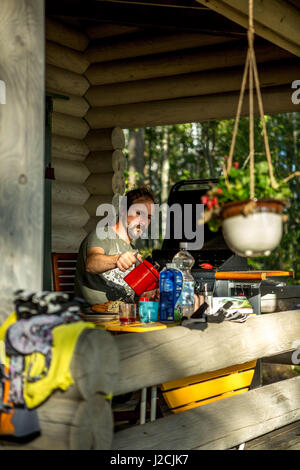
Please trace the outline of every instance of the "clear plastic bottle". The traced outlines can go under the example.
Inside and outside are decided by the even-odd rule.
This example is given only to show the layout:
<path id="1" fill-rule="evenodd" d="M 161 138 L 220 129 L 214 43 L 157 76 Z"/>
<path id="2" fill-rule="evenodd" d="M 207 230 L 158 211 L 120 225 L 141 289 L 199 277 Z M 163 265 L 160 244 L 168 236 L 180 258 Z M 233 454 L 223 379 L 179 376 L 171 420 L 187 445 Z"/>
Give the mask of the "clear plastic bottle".
<path id="1" fill-rule="evenodd" d="M 193 257 L 187 250 L 187 243 L 183 242 L 179 245 L 181 250 L 174 256 L 172 261 L 176 266 L 182 273 L 183 279 L 183 283 L 181 297 L 182 311 L 182 315 L 188 318 L 190 318 L 194 311 L 194 295 L 195 281 L 191 273 L 191 269 L 195 262 Z"/>

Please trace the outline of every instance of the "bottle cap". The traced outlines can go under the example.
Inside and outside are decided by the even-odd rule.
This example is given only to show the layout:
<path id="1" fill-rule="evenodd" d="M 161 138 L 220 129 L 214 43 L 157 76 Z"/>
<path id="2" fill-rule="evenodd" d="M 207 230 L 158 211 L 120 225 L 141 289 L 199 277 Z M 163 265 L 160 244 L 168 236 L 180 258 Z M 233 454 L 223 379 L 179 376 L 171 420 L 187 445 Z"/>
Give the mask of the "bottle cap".
<path id="1" fill-rule="evenodd" d="M 139 301 L 141 302 L 142 301 L 149 301 L 149 298 L 147 297 L 140 297 Z"/>
<path id="2" fill-rule="evenodd" d="M 179 246 L 181 250 L 182 249 L 186 249 L 186 251 L 188 247 L 188 243 L 186 242 L 180 242 Z"/>

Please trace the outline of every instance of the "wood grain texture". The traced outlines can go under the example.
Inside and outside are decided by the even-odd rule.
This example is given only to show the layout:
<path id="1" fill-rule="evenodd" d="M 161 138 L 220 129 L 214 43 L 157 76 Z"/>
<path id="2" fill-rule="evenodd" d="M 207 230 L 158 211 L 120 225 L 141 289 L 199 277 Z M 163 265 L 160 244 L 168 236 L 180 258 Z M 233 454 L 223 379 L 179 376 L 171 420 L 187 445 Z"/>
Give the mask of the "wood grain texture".
<path id="1" fill-rule="evenodd" d="M 262 0 L 259 2 L 255 2 L 255 7 L 253 12 L 255 33 L 259 35 L 296 55 L 300 57 L 300 35 L 299 30 L 300 12 L 298 8 L 288 2 L 281 0 Z M 228 0 L 224 1 L 216 0 L 196 0 L 200 3 L 233 21 L 245 27 L 248 27 L 248 3 L 237 0 Z"/>
<path id="2" fill-rule="evenodd" d="M 300 336 L 300 318 L 299 311 L 280 312 L 252 317 L 242 324 L 227 321 L 220 324 L 207 324 L 196 329 L 191 329 L 178 326 L 155 332 L 150 332 L 146 335 L 135 335 L 117 336 L 115 339 L 120 352 L 120 377 L 115 394 L 120 394 L 140 389 L 145 386 L 150 386 L 193 375 L 212 371 L 254 360 L 259 358 L 273 356 L 297 348 Z M 180 362 L 175 358 L 181 357 Z"/>
<path id="3" fill-rule="evenodd" d="M 68 25 L 63 24 L 57 21 L 47 18 L 46 21 L 46 38 L 49 40 L 70 48 L 79 51 L 83 51 L 87 48 L 89 41 L 88 37 L 82 32 Z"/>
<path id="4" fill-rule="evenodd" d="M 239 44 L 226 44 L 221 47 L 220 45 L 161 54 L 137 58 L 126 59 L 106 62 L 90 65 L 85 74 L 91 85 L 99 85 L 116 83 L 162 77 L 202 71 L 206 70 L 223 69 L 227 67 L 231 67 L 242 66 L 245 62 L 247 47 L 246 43 L 244 46 L 239 41 Z M 264 62 L 268 56 L 268 61 L 292 58 L 291 54 L 277 47 L 266 44 L 256 44 L 256 58 L 258 63 Z"/>
<path id="5" fill-rule="evenodd" d="M 265 435 L 250 441 L 245 444 L 245 450 L 296 450 L 300 450 L 300 421 L 291 424 L 283 427 L 277 430 L 270 432 Z"/>
<path id="6" fill-rule="evenodd" d="M 52 65 L 80 74 L 83 74 L 89 66 L 89 61 L 86 55 L 80 52 L 75 51 L 69 48 L 59 45 L 54 42 L 50 41 L 46 41 L 46 63 Z"/>
<path id="7" fill-rule="evenodd" d="M 89 38 L 93 40 L 103 38 L 128 34 L 135 32 L 140 31 L 140 28 L 135 26 L 121 24 L 101 23 L 103 24 L 88 25 L 86 28 L 86 32 Z"/>
<path id="8" fill-rule="evenodd" d="M 125 137 L 123 131 L 120 127 L 116 126 L 117 127 L 105 128 L 106 129 L 97 128 L 97 130 L 90 131 L 86 137 L 85 142 L 91 151 L 101 151 L 108 150 L 123 149 L 125 145 Z"/>
<path id="9" fill-rule="evenodd" d="M 158 101 L 146 103 L 141 103 L 95 108 L 91 108 L 86 115 L 86 119 L 92 129 L 103 128 L 110 128 L 113 126 L 119 126 L 123 128 L 129 128 L 176 124 L 181 123 L 227 119 L 235 118 L 239 95 L 238 93 L 225 93 L 220 94 L 181 98 L 173 100 Z M 264 110 L 266 114 L 273 114 L 285 112 L 295 112 L 295 106 L 291 100 L 291 88 L 287 86 L 269 87 L 262 90 L 262 94 L 264 103 Z M 248 97 L 246 92 L 241 114 L 241 116 L 249 116 L 248 101 Z M 258 115 L 258 110 L 257 103 L 255 100 L 254 113 Z M 92 130 L 89 134 L 93 132 L 98 132 Z"/>
<path id="10" fill-rule="evenodd" d="M 89 149 L 85 142 L 81 140 L 68 137 L 60 136 L 52 134 L 52 156 L 53 156 L 65 159 L 76 160 L 84 160 L 89 153 Z"/>
<path id="11" fill-rule="evenodd" d="M 1 450 L 102 450 L 109 449 L 111 445 L 113 434 L 113 419 L 110 405 L 102 395 L 96 395 L 85 401 L 78 401 L 64 398 L 58 399 L 54 396 L 49 397 L 49 400 L 37 408 L 38 417 L 41 430 L 41 435 L 29 443 L 25 445 L 14 444 L 8 443 L 1 446 Z"/>
<path id="12" fill-rule="evenodd" d="M 159 100 L 173 99 L 183 97 L 220 93 L 225 93 L 239 90 L 241 85 L 242 69 L 238 67 L 226 69 L 209 71 L 197 73 L 177 75 L 172 77 L 167 77 L 142 80 L 132 82 L 118 83 L 111 85 L 94 86 L 90 87 L 85 96 L 92 107 L 126 104 L 128 103 L 149 102 Z M 259 67 L 260 83 L 262 87 L 279 85 L 292 83 L 294 77 L 299 75 L 300 71 L 299 61 L 291 60 L 267 64 L 266 62 L 263 66 Z"/>
<path id="13" fill-rule="evenodd" d="M 56 180 L 61 181 L 73 183 L 82 183 L 86 180 L 90 173 L 88 169 L 84 163 L 78 161 L 68 160 L 60 158 L 52 158 L 52 165 L 55 171 L 55 176 Z"/>
<path id="14" fill-rule="evenodd" d="M 1 176 L 0 193 L 0 213 L 1 225 L 0 252 L 2 261 L 0 270 L 1 288 L 1 304 L 0 323 L 12 310 L 12 292 L 18 289 L 40 290 L 42 286 L 43 245 L 44 143 L 44 40 L 43 3 L 38 0 L 2 0 L 0 11 L 0 76 L 6 85 L 6 105 L 0 105 L 0 172 Z"/>
<path id="15" fill-rule="evenodd" d="M 300 377 L 291 379 L 259 388 L 196 408 L 143 425 L 142 429 L 138 426 L 115 433 L 112 448 L 120 450 L 129 449 L 134 450 L 144 450 L 148 449 L 165 450 L 189 449 L 200 450 L 225 450 L 259 436 L 296 421 L 300 419 Z"/>
<path id="16" fill-rule="evenodd" d="M 53 108 L 54 112 L 61 113 L 69 115 L 76 117 L 84 117 L 90 106 L 86 99 L 80 96 L 68 94 L 69 95 L 63 95 L 68 97 L 68 100 L 56 98 L 53 99 Z M 63 94 L 59 91 L 55 90 L 47 89 L 47 91 L 52 93 L 59 94 Z"/>
<path id="17" fill-rule="evenodd" d="M 68 115 L 57 112 L 52 112 L 52 125 L 53 133 L 59 135 L 73 138 L 83 140 L 89 131 L 89 127 L 85 120 L 81 118 Z"/>
<path id="18" fill-rule="evenodd" d="M 197 47 L 202 47 L 210 45 L 232 41 L 232 38 L 227 38 L 223 36 L 217 36 L 194 33 L 188 33 L 176 32 L 178 33 L 159 35 L 150 35 L 138 38 L 127 38 L 121 37 L 119 41 L 115 40 L 110 42 L 106 41 L 101 45 L 96 45 L 91 44 L 87 49 L 85 54 L 91 64 L 96 63 L 121 59 L 148 55 Z"/>
<path id="19" fill-rule="evenodd" d="M 52 252 L 65 253 L 71 253 L 78 252 L 81 243 L 87 234 L 86 230 L 82 228 L 73 227 L 71 231 L 68 227 L 58 226 L 52 226 Z"/>
<path id="20" fill-rule="evenodd" d="M 53 89 L 57 90 L 62 94 L 72 94 L 82 96 L 85 94 L 89 87 L 89 83 L 87 79 L 82 75 L 51 65 L 46 65 L 46 85 L 47 89 Z"/>
<path id="21" fill-rule="evenodd" d="M 62 226 L 70 229 L 74 227 L 84 227 L 87 222 L 89 218 L 89 215 L 85 208 L 79 205 L 75 205 L 64 203 L 54 203 L 52 206 L 52 222 L 54 226 Z"/>
<path id="22" fill-rule="evenodd" d="M 91 173 L 109 173 L 113 172 L 118 171 L 124 172 L 126 164 L 125 156 L 121 150 L 115 150 L 113 151 L 99 151 L 91 152 L 88 156 L 85 161 L 86 166 L 87 166 Z"/>
<path id="23" fill-rule="evenodd" d="M 58 203 L 69 204 L 82 206 L 86 202 L 90 195 L 86 187 L 82 184 L 72 183 L 68 183 L 54 180 L 52 183 L 52 203 Z"/>

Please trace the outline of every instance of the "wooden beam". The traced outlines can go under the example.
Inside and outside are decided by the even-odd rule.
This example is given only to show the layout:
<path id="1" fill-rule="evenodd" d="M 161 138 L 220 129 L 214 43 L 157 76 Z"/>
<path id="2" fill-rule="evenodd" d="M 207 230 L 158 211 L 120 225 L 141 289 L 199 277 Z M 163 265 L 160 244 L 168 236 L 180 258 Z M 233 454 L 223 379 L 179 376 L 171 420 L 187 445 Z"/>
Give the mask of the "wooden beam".
<path id="1" fill-rule="evenodd" d="M 132 82 L 118 83 L 110 85 L 94 86 L 90 87 L 85 96 L 91 106 L 96 107 L 162 100 L 173 99 L 183 97 L 238 91 L 240 88 L 243 70 L 240 66 L 233 68 L 208 71 L 190 74 L 185 74 L 168 77 L 149 79 Z M 293 59 L 284 61 L 261 64 L 259 68 L 260 81 L 261 87 L 274 86 L 292 83 L 296 76 L 300 76 L 300 62 Z"/>
<path id="2" fill-rule="evenodd" d="M 60 253 L 71 253 L 78 252 L 81 243 L 87 234 L 86 230 L 82 228 L 76 227 L 71 230 L 67 227 L 65 227 L 61 226 L 52 226 L 52 251 Z"/>
<path id="3" fill-rule="evenodd" d="M 85 161 L 85 165 L 87 166 L 91 173 L 109 173 L 119 171 L 124 172 L 125 168 L 126 162 L 123 152 L 120 150 L 116 150 L 112 151 L 98 151 L 90 153 Z"/>
<path id="4" fill-rule="evenodd" d="M 49 40 L 57 43 L 77 51 L 84 51 L 87 47 L 89 42 L 88 38 L 83 32 L 69 26 L 53 20 L 47 17 L 46 22 L 46 38 Z M 46 10 L 49 3 L 47 1 Z"/>
<path id="5" fill-rule="evenodd" d="M 295 348 L 300 336 L 300 320 L 298 311 L 289 311 L 250 317 L 243 325 L 227 321 L 217 325 L 210 323 L 199 326 L 198 330 L 181 327 L 175 327 L 142 335 L 133 335 L 119 336 L 115 338 L 120 354 L 120 376 L 115 391 L 116 395 L 197 374 L 213 371 L 254 360 L 258 358 L 272 356 Z M 180 361 L 176 360 L 180 356 Z"/>
<path id="6" fill-rule="evenodd" d="M 0 11 L 0 20 L 1 26 L 0 47 L 1 79 L 6 83 L 6 104 L 0 104 L 1 119 L 0 126 L 0 173 L 1 177 L 0 192 L 1 233 L 0 252 L 2 261 L 0 269 L 1 289 L 1 302 L 0 323 L 13 309 L 12 296 L 16 289 L 42 290 L 43 251 L 44 163 L 44 68 L 45 64 L 44 49 L 44 3 L 39 0 L 2 0 Z"/>
<path id="7" fill-rule="evenodd" d="M 197 8 L 195 9 L 162 7 L 164 6 L 146 5 L 115 4 L 105 1 L 96 1 L 83 3 L 82 0 L 52 0 L 46 3 L 46 11 L 47 17 L 52 17 L 79 18 L 83 21 L 97 21 L 111 23 L 120 23 L 126 25 L 147 28 L 161 28 L 166 29 L 207 32 L 213 34 L 230 34 L 234 35 L 245 36 L 245 29 L 208 9 Z"/>
<path id="8" fill-rule="evenodd" d="M 152 449 L 159 450 L 225 450 L 296 421 L 300 419 L 299 403 L 300 399 L 300 377 L 286 380 L 201 406 L 197 408 L 160 419 L 152 423 L 147 423 L 141 427 L 137 426 L 116 433 L 113 440 L 112 449 L 124 450 L 128 449 L 135 450 L 148 450 Z"/>
<path id="9" fill-rule="evenodd" d="M 86 99 L 80 96 L 75 95 L 71 94 L 67 94 L 68 99 L 53 98 L 53 108 L 54 112 L 62 113 L 76 117 L 84 117 L 89 108 L 89 104 Z M 61 95 L 61 92 L 56 90 L 47 89 L 47 93 L 48 92 L 55 94 Z"/>
<path id="10" fill-rule="evenodd" d="M 52 128 L 53 132 L 57 135 L 68 137 L 76 139 L 84 139 L 89 131 L 89 127 L 85 120 L 81 118 L 57 112 L 53 112 L 52 117 Z"/>
<path id="11" fill-rule="evenodd" d="M 142 127 L 174 124 L 192 122 L 229 119 L 235 118 L 239 95 L 238 93 L 226 93 L 210 95 L 200 96 L 161 101 L 96 108 L 91 108 L 87 114 L 86 119 L 92 129 L 102 128 L 116 126 L 127 128 Z M 291 88 L 283 86 L 281 87 L 269 87 L 262 90 L 265 114 L 273 114 L 287 112 L 296 112 L 297 106 L 291 102 Z M 247 93 L 242 110 L 242 116 L 249 116 Z M 255 114 L 258 115 L 257 103 L 255 101 Z"/>
<path id="12" fill-rule="evenodd" d="M 266 39 L 300 57 L 300 30 L 299 26 L 300 20 L 300 9 L 283 0 L 261 0 L 258 2 L 254 2 L 254 8 L 253 12 L 254 18 L 254 27 L 257 34 Z M 248 27 L 248 2 L 242 2 L 239 0 L 196 0 L 200 3 L 229 19 L 246 28 Z"/>
<path id="13" fill-rule="evenodd" d="M 166 53 L 158 55 L 94 64 L 89 67 L 85 74 L 91 85 L 99 85 L 108 84 L 177 75 L 208 70 L 214 70 L 238 66 L 242 66 L 245 62 L 247 47 L 246 43 L 232 43 L 195 49 L 191 49 L 183 51 Z M 274 46 L 265 43 L 257 44 L 256 51 L 257 63 L 265 62 L 267 56 L 269 61 L 291 58 L 291 54 Z"/>
<path id="14" fill-rule="evenodd" d="M 81 52 L 75 51 L 67 47 L 59 45 L 54 42 L 50 41 L 46 41 L 46 63 L 52 65 L 80 74 L 83 74 L 89 66 L 89 62 L 85 54 Z"/>
<path id="15" fill-rule="evenodd" d="M 86 137 L 85 142 L 91 151 L 99 151 L 110 150 L 123 149 L 125 145 L 125 137 L 123 131 L 120 127 L 113 127 L 109 129 L 99 129 L 95 131 L 90 131 Z"/>
<path id="16" fill-rule="evenodd" d="M 91 40 L 99 39 L 128 34 L 142 30 L 138 27 L 119 24 L 102 23 L 98 24 L 86 25 L 86 32 Z"/>
<path id="17" fill-rule="evenodd" d="M 89 193 L 83 184 L 75 183 L 68 183 L 54 180 L 52 183 L 52 202 L 62 204 L 68 204 L 83 206 L 89 197 Z"/>
<path id="18" fill-rule="evenodd" d="M 79 139 L 75 139 L 68 137 L 61 136 L 52 134 L 52 156 L 55 157 L 66 159 L 82 161 L 85 159 L 89 152 L 89 149 L 85 142 Z"/>
<path id="19" fill-rule="evenodd" d="M 194 33 L 177 33 L 170 34 L 149 35 L 145 37 L 139 37 L 127 39 L 122 37 L 118 40 L 111 41 L 107 41 L 100 45 L 91 45 L 86 52 L 86 56 L 91 64 L 96 63 L 133 57 L 137 57 L 166 52 L 182 50 L 196 47 L 200 47 L 232 41 L 232 38 L 224 36 L 217 36 Z"/>
<path id="20" fill-rule="evenodd" d="M 62 94 L 67 94 L 82 96 L 85 94 L 89 87 L 89 83 L 87 79 L 82 75 L 72 72 L 63 69 L 52 65 L 46 65 L 46 86 L 48 90 L 56 90 Z"/>
<path id="21" fill-rule="evenodd" d="M 88 169 L 84 163 L 78 161 L 68 160 L 60 158 L 52 158 L 52 164 L 55 171 L 55 176 L 56 180 L 61 181 L 73 183 L 82 183 L 86 180 L 90 173 Z"/>
<path id="22" fill-rule="evenodd" d="M 54 226 L 62 226 L 66 228 L 71 228 L 75 227 L 79 228 L 84 227 L 87 222 L 89 218 L 89 215 L 85 208 L 79 205 L 70 204 L 65 201 L 65 203 L 56 203 L 52 204 L 52 222 Z"/>

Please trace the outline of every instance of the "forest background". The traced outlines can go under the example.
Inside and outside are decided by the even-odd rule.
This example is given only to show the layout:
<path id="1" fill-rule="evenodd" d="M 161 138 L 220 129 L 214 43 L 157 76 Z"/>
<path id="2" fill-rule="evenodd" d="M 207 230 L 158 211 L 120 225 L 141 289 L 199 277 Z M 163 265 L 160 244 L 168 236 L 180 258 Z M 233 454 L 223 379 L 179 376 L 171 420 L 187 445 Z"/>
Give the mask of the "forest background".
<path id="1" fill-rule="evenodd" d="M 234 120 L 227 120 L 164 126 L 125 130 L 126 141 L 125 152 L 127 164 L 125 173 L 127 190 L 142 185 L 150 186 L 159 204 L 166 202 L 172 185 L 183 179 L 208 178 L 221 177 L 224 158 L 229 152 L 233 132 Z M 293 270 L 296 278 L 289 280 L 290 284 L 300 284 L 300 257 L 298 246 L 300 239 L 300 183 L 295 177 L 289 183 L 293 195 L 288 212 L 288 220 L 284 227 L 284 232 L 280 245 L 267 257 L 248 259 L 248 264 L 254 269 L 274 269 Z M 299 127 L 300 121 L 300 113 L 286 113 L 266 117 L 269 140 L 275 175 L 282 179 L 300 168 L 300 156 Z M 239 165 L 243 165 L 249 154 L 249 127 L 248 118 L 242 118 L 240 122 L 235 150 L 234 159 Z M 260 119 L 255 120 L 255 161 L 265 160 L 264 144 Z M 163 235 L 160 240 L 144 240 L 141 251 L 144 256 L 150 255 L 153 248 L 159 248 Z"/>

